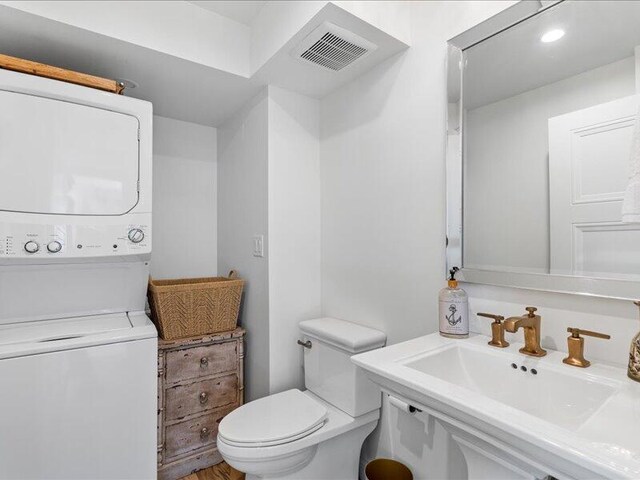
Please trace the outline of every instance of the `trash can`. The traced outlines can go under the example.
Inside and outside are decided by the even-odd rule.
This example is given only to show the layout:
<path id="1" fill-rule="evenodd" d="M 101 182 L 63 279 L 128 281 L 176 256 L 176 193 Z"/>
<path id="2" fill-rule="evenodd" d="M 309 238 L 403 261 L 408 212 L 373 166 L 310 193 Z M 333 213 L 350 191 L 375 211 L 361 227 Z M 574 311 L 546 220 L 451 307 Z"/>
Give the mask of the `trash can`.
<path id="1" fill-rule="evenodd" d="M 365 468 L 365 475 L 367 480 L 413 480 L 413 476 L 409 468 L 403 464 L 395 460 L 383 458 L 379 458 L 368 463 Z"/>

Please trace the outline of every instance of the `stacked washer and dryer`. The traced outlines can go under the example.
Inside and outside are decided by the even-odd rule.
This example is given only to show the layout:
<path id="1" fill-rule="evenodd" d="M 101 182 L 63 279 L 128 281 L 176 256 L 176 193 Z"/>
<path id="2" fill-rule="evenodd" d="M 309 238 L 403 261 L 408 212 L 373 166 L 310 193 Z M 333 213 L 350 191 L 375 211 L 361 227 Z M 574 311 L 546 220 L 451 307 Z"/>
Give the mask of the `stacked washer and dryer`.
<path id="1" fill-rule="evenodd" d="M 152 106 L 148 102 L 35 76 L 0 69 L 0 479 L 150 479 L 156 477 L 156 449 L 157 333 L 144 312 L 151 250 Z"/>

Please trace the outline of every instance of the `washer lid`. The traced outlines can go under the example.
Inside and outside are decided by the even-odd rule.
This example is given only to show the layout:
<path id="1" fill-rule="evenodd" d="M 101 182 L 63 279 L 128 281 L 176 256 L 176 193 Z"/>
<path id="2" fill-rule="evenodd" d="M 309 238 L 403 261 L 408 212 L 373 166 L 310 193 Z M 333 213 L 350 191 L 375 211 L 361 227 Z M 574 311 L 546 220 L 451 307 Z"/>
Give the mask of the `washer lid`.
<path id="1" fill-rule="evenodd" d="M 0 325 L 0 359 L 10 358 L 41 354 L 88 347 L 156 338 L 157 333 L 149 318 L 142 312 L 136 312 L 126 313 L 117 313 L 78 317 Z"/>
<path id="2" fill-rule="evenodd" d="M 235 410 L 226 416 L 220 424 L 218 433 L 225 442 L 237 446 L 255 447 L 277 445 L 289 442 L 306 436 L 322 427 L 328 415 L 327 408 L 299 390 L 293 389 L 253 401 Z"/>
<path id="3" fill-rule="evenodd" d="M 13 344 L 36 343 L 49 342 L 82 337 L 119 330 L 127 330 L 133 328 L 126 313 L 118 313 L 81 317 L 75 317 L 64 319 L 21 323 L 4 325 L 0 325 L 0 346 Z"/>

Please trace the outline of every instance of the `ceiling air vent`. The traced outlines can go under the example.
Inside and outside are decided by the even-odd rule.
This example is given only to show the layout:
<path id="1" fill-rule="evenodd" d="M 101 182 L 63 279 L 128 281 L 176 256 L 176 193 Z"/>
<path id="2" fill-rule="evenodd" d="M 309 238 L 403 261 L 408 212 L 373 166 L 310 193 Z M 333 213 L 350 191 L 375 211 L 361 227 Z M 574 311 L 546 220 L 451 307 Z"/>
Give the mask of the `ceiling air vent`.
<path id="1" fill-rule="evenodd" d="M 361 59 L 378 47 L 374 44 L 347 30 L 330 23 L 325 22 L 304 39 L 302 43 L 293 51 L 293 55 L 303 60 L 334 71 L 339 71 Z"/>

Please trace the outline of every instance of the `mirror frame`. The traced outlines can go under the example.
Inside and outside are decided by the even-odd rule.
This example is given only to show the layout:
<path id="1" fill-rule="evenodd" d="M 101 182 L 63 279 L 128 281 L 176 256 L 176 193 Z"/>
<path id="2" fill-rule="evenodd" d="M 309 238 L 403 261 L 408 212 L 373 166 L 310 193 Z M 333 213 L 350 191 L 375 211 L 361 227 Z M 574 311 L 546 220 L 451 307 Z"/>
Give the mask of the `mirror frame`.
<path id="1" fill-rule="evenodd" d="M 447 270 L 455 266 L 461 267 L 457 277 L 461 282 L 550 292 L 583 295 L 628 300 L 637 300 L 640 296 L 640 281 L 542 273 L 530 273 L 464 268 L 463 236 L 464 232 L 464 198 L 463 194 L 464 160 L 464 142 L 465 130 L 463 96 L 463 83 L 465 50 L 484 40 L 531 18 L 563 2 L 563 0 L 549 2 L 521 1 L 448 41 L 447 70 L 447 107 L 449 103 L 449 92 L 453 84 L 460 90 L 459 124 L 458 155 L 454 158 L 449 158 L 450 151 L 448 135 L 445 145 L 446 179 L 446 262 Z M 447 112 L 447 130 L 449 126 L 449 112 Z"/>

